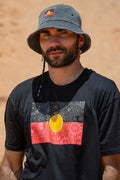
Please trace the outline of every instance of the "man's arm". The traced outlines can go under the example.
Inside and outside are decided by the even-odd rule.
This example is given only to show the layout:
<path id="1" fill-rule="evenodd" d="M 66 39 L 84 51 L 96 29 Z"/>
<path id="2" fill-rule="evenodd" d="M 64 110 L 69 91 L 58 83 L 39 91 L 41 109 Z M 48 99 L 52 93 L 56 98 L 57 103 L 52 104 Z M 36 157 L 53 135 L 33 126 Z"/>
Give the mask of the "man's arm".
<path id="1" fill-rule="evenodd" d="M 103 178 L 101 179 L 106 180 L 120 180 L 120 154 L 116 154 L 116 155 L 103 156 L 102 159 L 103 176 Z"/>
<path id="2" fill-rule="evenodd" d="M 0 180 L 8 180 L 6 179 L 13 180 L 19 180 L 22 173 L 23 168 L 22 164 L 23 164 L 24 155 L 24 151 L 15 151 L 5 150 L 5 151 L 2 163 L 1 162 L 0 173 Z"/>

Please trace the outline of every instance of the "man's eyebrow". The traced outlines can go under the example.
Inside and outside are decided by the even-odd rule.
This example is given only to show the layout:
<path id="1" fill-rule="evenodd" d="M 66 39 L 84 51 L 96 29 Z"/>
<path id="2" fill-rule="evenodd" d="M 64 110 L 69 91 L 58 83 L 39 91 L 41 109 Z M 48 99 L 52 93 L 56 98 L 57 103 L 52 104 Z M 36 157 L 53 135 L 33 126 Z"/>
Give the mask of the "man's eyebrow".
<path id="1" fill-rule="evenodd" d="M 50 33 L 49 30 L 42 29 L 41 31 L 40 29 L 40 34 L 49 33 Z M 57 29 L 57 32 L 65 31 L 65 29 Z"/>
<path id="2" fill-rule="evenodd" d="M 59 31 L 64 31 L 66 29 L 59 29 L 56 31 L 61 32 Z"/>
<path id="3" fill-rule="evenodd" d="M 47 30 L 42 30 L 41 29 L 40 34 L 43 33 L 49 33 L 49 31 Z"/>

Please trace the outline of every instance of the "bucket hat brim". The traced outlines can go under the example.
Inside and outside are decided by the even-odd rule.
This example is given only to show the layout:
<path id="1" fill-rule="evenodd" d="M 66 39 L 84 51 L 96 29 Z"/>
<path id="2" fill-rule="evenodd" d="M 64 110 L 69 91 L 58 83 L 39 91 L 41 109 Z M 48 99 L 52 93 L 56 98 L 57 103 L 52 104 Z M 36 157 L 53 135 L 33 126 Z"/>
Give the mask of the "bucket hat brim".
<path id="1" fill-rule="evenodd" d="M 85 40 L 85 42 L 81 48 L 80 47 L 81 53 L 87 52 L 86 51 L 90 48 L 91 44 L 91 39 L 89 35 L 83 31 L 80 27 L 75 24 L 71 24 L 73 23 L 66 21 L 68 22 L 64 21 L 57 21 L 59 20 L 55 21 L 50 21 L 51 20 L 47 21 L 43 22 L 45 23 L 40 24 L 40 27 L 38 27 L 37 31 L 36 31 L 29 35 L 28 39 L 27 40 L 29 47 L 33 50 L 40 54 L 42 54 L 41 48 L 40 45 L 40 30 L 46 28 L 52 28 L 50 27 L 61 29 L 66 29 L 71 31 L 77 34 L 82 34 L 84 36 Z"/>

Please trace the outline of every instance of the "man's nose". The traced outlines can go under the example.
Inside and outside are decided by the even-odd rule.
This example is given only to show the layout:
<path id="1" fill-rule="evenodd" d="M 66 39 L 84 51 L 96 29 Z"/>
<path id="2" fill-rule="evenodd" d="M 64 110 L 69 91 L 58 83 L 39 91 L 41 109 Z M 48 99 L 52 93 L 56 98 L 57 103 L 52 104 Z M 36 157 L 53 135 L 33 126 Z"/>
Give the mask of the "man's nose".
<path id="1" fill-rule="evenodd" d="M 60 45 L 60 41 L 58 37 L 54 36 L 55 37 L 52 37 L 50 41 L 50 45 L 51 47 L 55 47 L 59 45 Z"/>

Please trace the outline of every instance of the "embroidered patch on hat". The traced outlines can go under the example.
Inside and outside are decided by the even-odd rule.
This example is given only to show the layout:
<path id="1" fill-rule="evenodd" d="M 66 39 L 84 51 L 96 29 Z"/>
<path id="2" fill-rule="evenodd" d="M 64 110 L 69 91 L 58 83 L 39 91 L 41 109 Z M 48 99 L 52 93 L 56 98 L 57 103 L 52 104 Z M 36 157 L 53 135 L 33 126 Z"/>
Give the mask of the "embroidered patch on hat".
<path id="1" fill-rule="evenodd" d="M 43 19 L 44 18 L 46 17 L 54 14 L 54 9 L 51 9 L 47 11 L 44 13 Z"/>

